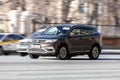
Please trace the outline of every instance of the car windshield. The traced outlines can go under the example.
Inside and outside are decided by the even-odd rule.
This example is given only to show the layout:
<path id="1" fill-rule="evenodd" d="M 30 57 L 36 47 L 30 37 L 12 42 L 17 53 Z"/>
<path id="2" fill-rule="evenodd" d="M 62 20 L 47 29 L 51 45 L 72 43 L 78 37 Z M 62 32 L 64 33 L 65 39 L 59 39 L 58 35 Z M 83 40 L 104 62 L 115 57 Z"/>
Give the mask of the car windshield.
<path id="1" fill-rule="evenodd" d="M 0 39 L 2 39 L 4 35 L 2 34 L 0 34 Z"/>
<path id="2" fill-rule="evenodd" d="M 69 27 L 65 27 L 59 26 L 55 27 L 57 26 L 53 27 L 49 27 L 45 32 L 44 30 L 43 35 L 62 35 L 66 34 L 66 32 L 71 28 Z"/>

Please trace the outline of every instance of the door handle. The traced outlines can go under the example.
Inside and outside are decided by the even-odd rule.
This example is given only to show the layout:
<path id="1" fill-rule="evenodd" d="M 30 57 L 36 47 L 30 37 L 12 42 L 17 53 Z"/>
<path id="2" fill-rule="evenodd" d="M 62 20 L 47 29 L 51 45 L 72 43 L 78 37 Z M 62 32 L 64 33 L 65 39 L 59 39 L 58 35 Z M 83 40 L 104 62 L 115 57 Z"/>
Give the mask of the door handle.
<path id="1" fill-rule="evenodd" d="M 92 41 L 93 40 L 96 38 L 92 37 Z"/>
<path id="2" fill-rule="evenodd" d="M 79 40 L 82 40 L 82 38 L 79 38 Z"/>

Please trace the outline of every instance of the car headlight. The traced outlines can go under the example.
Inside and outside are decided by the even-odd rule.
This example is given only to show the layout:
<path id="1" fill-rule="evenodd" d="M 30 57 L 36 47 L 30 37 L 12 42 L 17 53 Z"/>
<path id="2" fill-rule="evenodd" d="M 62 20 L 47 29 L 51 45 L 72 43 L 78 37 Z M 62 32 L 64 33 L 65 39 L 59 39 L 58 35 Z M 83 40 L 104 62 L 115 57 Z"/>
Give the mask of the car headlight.
<path id="1" fill-rule="evenodd" d="M 43 42 L 46 43 L 52 43 L 57 41 L 57 39 L 47 39 Z"/>

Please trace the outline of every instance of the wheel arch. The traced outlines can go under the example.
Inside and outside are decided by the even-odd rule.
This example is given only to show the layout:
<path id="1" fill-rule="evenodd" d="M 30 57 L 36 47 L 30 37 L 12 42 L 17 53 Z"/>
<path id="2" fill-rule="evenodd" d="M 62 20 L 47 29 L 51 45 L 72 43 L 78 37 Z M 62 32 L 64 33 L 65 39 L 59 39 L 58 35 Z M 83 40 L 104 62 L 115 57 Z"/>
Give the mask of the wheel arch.
<path id="1" fill-rule="evenodd" d="M 63 46 L 65 46 L 67 49 L 69 53 L 69 46 L 65 43 L 61 43 L 58 47 L 56 53 L 57 56 L 59 49 Z"/>
<path id="2" fill-rule="evenodd" d="M 94 43 L 91 48 L 91 49 L 95 46 L 97 46 L 101 52 L 101 47 L 99 43 Z"/>
<path id="3" fill-rule="evenodd" d="M 3 50 L 3 48 L 0 44 L 0 48 L 2 48 Z"/>

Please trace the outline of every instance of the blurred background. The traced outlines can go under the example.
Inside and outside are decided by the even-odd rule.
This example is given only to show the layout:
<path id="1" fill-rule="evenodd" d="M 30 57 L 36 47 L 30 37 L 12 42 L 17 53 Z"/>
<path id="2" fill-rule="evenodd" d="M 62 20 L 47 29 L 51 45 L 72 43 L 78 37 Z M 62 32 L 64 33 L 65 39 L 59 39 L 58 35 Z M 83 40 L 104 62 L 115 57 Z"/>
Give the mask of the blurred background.
<path id="1" fill-rule="evenodd" d="M 104 48 L 115 48 L 120 49 L 120 0 L 0 0 L 0 32 L 18 33 L 23 35 L 27 36 L 39 29 L 40 29 L 51 26 L 51 25 L 68 23 L 77 24 L 86 24 L 95 26 L 101 33 L 103 37 L 103 42 Z"/>

